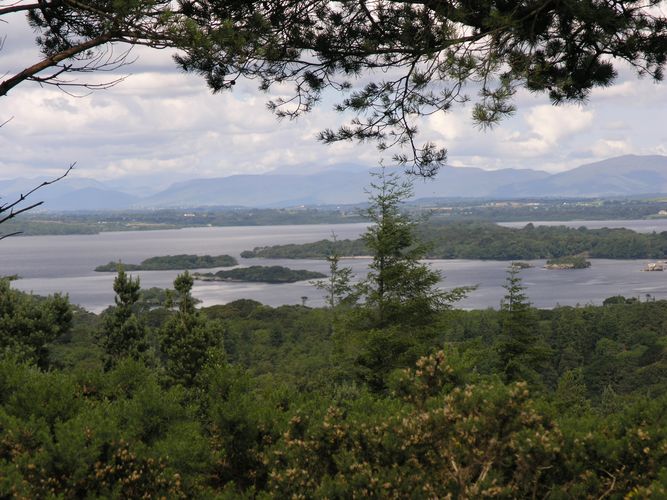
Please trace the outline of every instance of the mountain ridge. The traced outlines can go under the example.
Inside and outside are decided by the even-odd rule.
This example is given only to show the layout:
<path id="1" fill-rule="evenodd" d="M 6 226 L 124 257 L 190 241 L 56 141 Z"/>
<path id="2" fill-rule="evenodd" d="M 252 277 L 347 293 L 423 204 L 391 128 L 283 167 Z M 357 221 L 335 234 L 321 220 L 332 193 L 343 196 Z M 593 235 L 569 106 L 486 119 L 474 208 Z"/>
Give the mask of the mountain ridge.
<path id="1" fill-rule="evenodd" d="M 338 165 L 314 166 L 310 172 L 305 164 L 302 168 L 291 166 L 260 174 L 242 174 L 223 177 L 194 179 L 176 182 L 156 193 L 141 197 L 135 195 L 136 190 L 120 190 L 116 181 L 113 189 L 98 180 L 82 178 L 66 179 L 39 192 L 39 199 L 45 201 L 44 208 L 48 210 L 83 210 L 183 208 L 213 206 L 240 206 L 258 208 L 279 208 L 302 205 L 331 205 L 360 203 L 366 200 L 365 189 L 371 179 L 370 170 L 363 166 L 347 163 Z M 475 167 L 443 167 L 435 179 L 423 181 L 416 180 L 414 184 L 414 198 L 492 198 L 501 199 L 535 197 L 608 197 L 646 195 L 667 193 L 667 156 L 655 155 L 625 155 L 582 165 L 568 171 L 551 174 L 540 170 L 508 168 L 490 171 Z M 18 179 L 0 180 L 0 193 L 5 202 L 14 198 L 29 187 L 34 187 L 34 179 Z"/>

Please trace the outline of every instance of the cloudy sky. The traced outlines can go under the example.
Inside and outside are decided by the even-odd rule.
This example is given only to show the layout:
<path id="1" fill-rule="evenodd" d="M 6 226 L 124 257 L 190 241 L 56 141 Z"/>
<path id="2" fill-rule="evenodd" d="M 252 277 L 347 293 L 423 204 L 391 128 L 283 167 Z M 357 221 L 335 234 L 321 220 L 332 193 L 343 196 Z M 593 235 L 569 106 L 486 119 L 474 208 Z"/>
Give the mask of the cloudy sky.
<path id="1" fill-rule="evenodd" d="M 315 140 L 317 131 L 340 124 L 342 118 L 332 110 L 333 96 L 328 97 L 316 111 L 293 122 L 279 122 L 265 109 L 268 96 L 257 91 L 252 81 L 235 86 L 233 93 L 211 94 L 201 78 L 177 71 L 168 51 L 133 50 L 134 64 L 122 70 L 129 76 L 117 86 L 82 97 L 72 97 L 56 89 L 25 82 L 0 99 L 0 122 L 11 119 L 0 131 L 0 179 L 54 175 L 75 160 L 78 165 L 75 176 L 92 178 L 113 184 L 139 186 L 155 190 L 178 180 L 197 177 L 216 177 L 242 173 L 259 173 L 281 168 L 302 171 L 321 165 L 341 163 L 377 164 L 379 157 L 373 145 L 341 144 L 326 147 Z M 480 131 L 471 125 L 469 106 L 425 119 L 419 124 L 423 139 L 433 139 L 449 149 L 449 163 L 454 166 L 474 166 L 487 169 L 528 168 L 557 172 L 593 161 L 624 154 L 667 154 L 667 128 L 664 113 L 667 108 L 667 85 L 638 79 L 625 67 L 614 87 L 594 91 L 586 106 L 551 106 L 546 96 L 520 93 L 516 100 L 519 112 L 490 131 Z M 38 57 L 22 16 L 16 16 L 0 28 L 6 40 L 0 55 L 0 75 L 9 75 L 35 62 Z M 114 75 L 88 75 L 88 81 L 113 79 Z"/>

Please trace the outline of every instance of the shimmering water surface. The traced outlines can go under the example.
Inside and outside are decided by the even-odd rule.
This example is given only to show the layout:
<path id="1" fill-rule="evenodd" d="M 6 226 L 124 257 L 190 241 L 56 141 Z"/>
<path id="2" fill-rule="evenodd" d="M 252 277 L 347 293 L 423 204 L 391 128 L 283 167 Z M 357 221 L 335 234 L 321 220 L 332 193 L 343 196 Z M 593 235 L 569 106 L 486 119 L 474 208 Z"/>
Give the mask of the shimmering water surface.
<path id="1" fill-rule="evenodd" d="M 23 278 L 12 283 L 15 288 L 43 295 L 61 291 L 69 294 L 71 301 L 97 313 L 113 302 L 113 273 L 97 273 L 92 270 L 98 265 L 119 259 L 127 263 L 135 263 L 152 256 L 183 253 L 216 255 L 229 254 L 238 257 L 241 265 L 282 265 L 293 268 L 327 272 L 327 263 L 320 260 L 240 259 L 239 254 L 244 250 L 266 245 L 308 242 L 330 237 L 332 229 L 340 239 L 357 237 L 365 230 L 365 224 L 344 224 L 340 225 L 313 225 L 197 228 L 157 231 L 105 233 L 90 235 L 16 237 L 0 241 L 0 275 L 17 274 Z M 647 261 L 593 259 L 591 268 L 582 270 L 550 271 L 543 269 L 544 261 L 530 261 L 535 267 L 522 271 L 523 281 L 531 301 L 538 307 L 553 307 L 557 305 L 598 304 L 608 296 L 619 294 L 644 298 L 648 295 L 660 299 L 667 299 L 667 272 L 640 272 Z M 445 288 L 469 285 L 479 285 L 459 306 L 466 308 L 498 307 L 504 293 L 503 286 L 508 261 L 435 260 L 430 263 L 446 277 L 441 286 Z M 318 306 L 324 303 L 320 292 L 307 282 L 279 285 L 247 283 L 196 282 L 192 293 L 206 305 L 225 303 L 240 298 L 250 298 L 273 306 L 301 303 L 305 296 L 307 305 Z M 654 221 L 582 221 L 550 223 L 592 227 L 625 227 L 644 232 L 667 230 L 667 220 Z M 140 276 L 143 287 L 169 287 L 179 271 L 143 271 L 132 274 Z M 364 275 L 368 259 L 344 259 L 359 277 Z M 522 226 L 525 222 L 510 225 Z"/>

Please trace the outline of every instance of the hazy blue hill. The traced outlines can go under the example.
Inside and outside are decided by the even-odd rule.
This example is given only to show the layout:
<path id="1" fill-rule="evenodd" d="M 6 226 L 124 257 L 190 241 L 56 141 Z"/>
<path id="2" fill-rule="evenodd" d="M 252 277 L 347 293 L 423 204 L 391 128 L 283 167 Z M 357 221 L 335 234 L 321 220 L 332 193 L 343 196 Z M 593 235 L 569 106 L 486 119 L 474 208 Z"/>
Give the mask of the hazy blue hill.
<path id="1" fill-rule="evenodd" d="M 538 183 L 551 176 L 544 171 L 523 169 L 503 169 L 492 171 L 469 167 L 447 167 L 442 168 L 435 179 L 415 182 L 415 198 L 442 197 L 487 197 L 499 191 L 495 196 L 506 197 L 501 187 L 518 183 L 534 182 Z"/>
<path id="2" fill-rule="evenodd" d="M 71 177 L 67 177 L 58 182 L 40 189 L 30 197 L 32 201 L 45 201 L 41 208 L 48 210 L 90 210 L 123 209 L 128 208 L 140 198 L 118 190 L 109 189 L 106 185 L 93 179 Z M 0 181 L 0 195 L 4 202 L 16 199 L 22 194 L 26 193 L 43 182 L 45 178 L 33 179 L 20 178 L 10 180 Z"/>
<path id="3" fill-rule="evenodd" d="M 201 179 L 174 184 L 169 189 L 141 201 L 138 205 L 148 207 L 180 207 L 202 205 L 240 205 L 262 207 L 280 207 L 304 204 L 346 204 L 366 201 L 365 188 L 371 180 L 368 170 L 359 165 L 354 169 L 349 163 L 312 173 L 308 173 L 308 169 L 304 167 L 302 175 L 279 173 L 270 173 L 258 175 L 239 175 L 221 178 Z M 447 197 L 464 197 L 487 196 L 500 185 L 511 183 L 532 181 L 546 178 L 550 175 L 542 171 L 508 169 L 489 171 L 477 168 L 443 167 L 435 179 L 415 182 L 415 197 L 420 198 L 432 196 Z"/>
<path id="4" fill-rule="evenodd" d="M 545 179 L 500 187 L 494 194 L 504 193 L 509 196 L 618 196 L 644 194 L 667 193 L 667 156 L 646 156 L 626 155 L 584 165 L 568 171 L 552 175 Z"/>
<path id="5" fill-rule="evenodd" d="M 142 197 L 135 196 L 131 185 L 120 189 L 110 189 L 109 185 L 90 179 L 71 177 L 40 191 L 34 199 L 46 201 L 43 208 L 49 210 L 84 210 L 138 208 L 179 208 L 207 206 L 236 206 L 264 208 L 276 208 L 303 205 L 328 205 L 360 203 L 366 200 L 365 188 L 371 179 L 368 169 L 360 165 L 344 163 L 335 165 L 305 165 L 285 167 L 263 174 L 189 180 L 176 183 L 157 193 Z M 667 156 L 641 156 L 627 155 L 581 166 L 566 172 L 551 175 L 543 171 L 511 168 L 492 171 L 467 167 L 443 167 L 435 179 L 415 182 L 415 198 L 477 197 L 494 198 L 627 196 L 631 195 L 667 193 Z M 0 198 L 6 202 L 37 185 L 41 181 L 33 179 L 0 180 Z"/>
<path id="6" fill-rule="evenodd" d="M 122 192 L 90 187 L 72 191 L 55 198 L 46 199 L 45 204 L 47 209 L 54 210 L 116 210 L 128 208 L 137 202 L 139 198 Z"/>
<path id="7" fill-rule="evenodd" d="M 305 204 L 338 203 L 352 203 L 364 200 L 363 189 L 368 180 L 368 175 L 361 167 L 359 173 L 343 172 L 325 172 L 309 175 L 280 174 L 240 175 L 218 178 L 192 180 L 175 184 L 166 190 L 141 201 L 138 205 L 146 207 L 170 207 L 204 205 L 237 205 L 263 207 L 275 207 Z"/>

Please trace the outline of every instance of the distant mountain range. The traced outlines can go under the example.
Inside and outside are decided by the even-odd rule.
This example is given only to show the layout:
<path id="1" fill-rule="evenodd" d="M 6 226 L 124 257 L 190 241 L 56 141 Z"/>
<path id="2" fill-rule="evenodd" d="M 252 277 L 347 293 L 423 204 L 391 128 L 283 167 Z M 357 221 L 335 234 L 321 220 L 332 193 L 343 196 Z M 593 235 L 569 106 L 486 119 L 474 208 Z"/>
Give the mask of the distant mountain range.
<path id="1" fill-rule="evenodd" d="M 164 190 L 145 197 L 136 196 L 91 179 L 67 178 L 40 191 L 34 199 L 45 200 L 44 208 L 50 210 L 96 210 L 138 208 L 179 208 L 211 206 L 280 207 L 307 205 L 353 204 L 365 201 L 366 195 L 364 191 L 371 179 L 369 171 L 362 166 L 340 165 L 314 171 L 304 167 L 301 173 L 293 168 L 255 175 L 236 175 L 218 178 L 197 179 L 176 183 Z M 505 169 L 490 171 L 477 168 L 443 167 L 435 180 L 415 181 L 415 198 L 488 198 L 628 196 L 667 193 L 667 156 L 643 156 L 627 155 L 584 165 L 562 173 L 552 174 L 537 170 Z M 0 182 L 0 193 L 4 202 L 34 187 L 36 181 L 31 179 L 14 179 Z"/>

